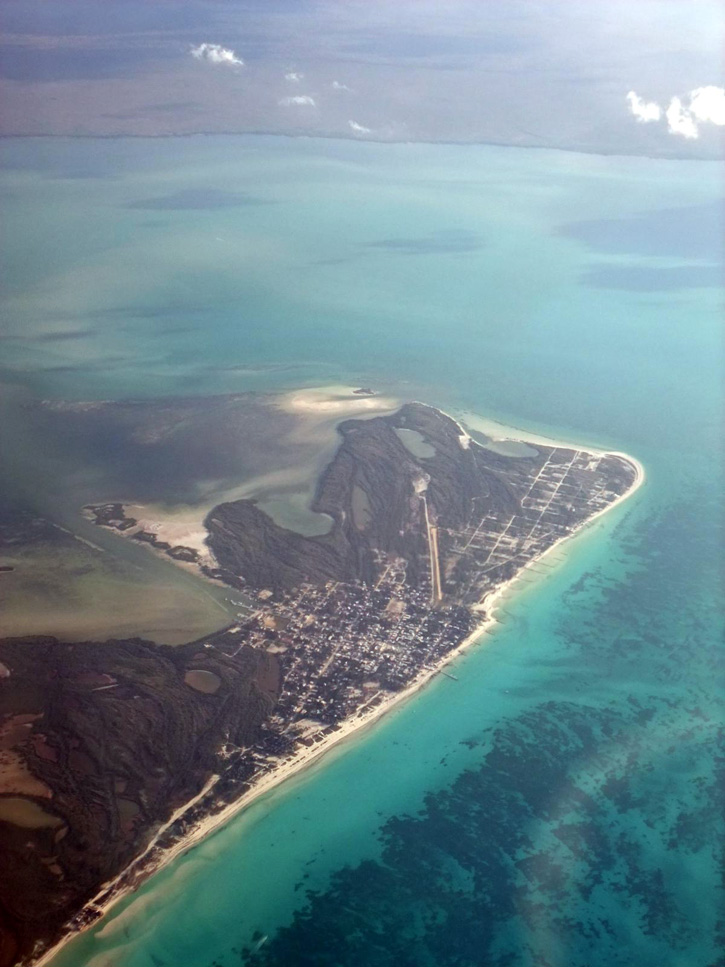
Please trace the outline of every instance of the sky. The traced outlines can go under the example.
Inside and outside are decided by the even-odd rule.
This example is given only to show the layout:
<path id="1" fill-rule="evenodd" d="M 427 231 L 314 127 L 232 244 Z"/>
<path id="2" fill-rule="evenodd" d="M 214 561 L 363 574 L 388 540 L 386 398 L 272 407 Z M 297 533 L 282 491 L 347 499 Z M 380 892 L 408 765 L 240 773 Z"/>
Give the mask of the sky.
<path id="1" fill-rule="evenodd" d="M 324 0 L 91 0 L 5 0 L 0 7 L 0 134 L 149 135 L 257 131 L 395 141 L 463 141 L 557 147 L 596 152 L 709 158 L 722 156 L 725 127 L 724 13 L 718 0 Z"/>

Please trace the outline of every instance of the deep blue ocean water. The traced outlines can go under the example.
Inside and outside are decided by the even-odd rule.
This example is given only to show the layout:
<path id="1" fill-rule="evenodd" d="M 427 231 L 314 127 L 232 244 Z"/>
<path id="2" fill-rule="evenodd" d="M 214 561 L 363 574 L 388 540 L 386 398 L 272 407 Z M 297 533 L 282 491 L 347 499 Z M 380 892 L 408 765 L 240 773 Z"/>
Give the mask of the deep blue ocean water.
<path id="1" fill-rule="evenodd" d="M 264 799 L 153 879 L 56 958 L 56 967 L 232 967 L 392 965 L 478 967 L 709 967 L 722 962 L 722 894 L 718 894 L 722 835 L 723 462 L 722 186 L 717 165 L 488 147 L 386 146 L 265 138 L 199 138 L 150 141 L 14 141 L 0 145 L 8 279 L 2 304 L 3 378 L 38 395 L 86 399 L 237 391 L 339 382 L 374 386 L 570 440 L 629 451 L 647 467 L 646 487 L 564 549 L 551 575 L 512 593 L 498 628 L 458 662 L 458 682 L 440 679 L 379 725 Z"/>

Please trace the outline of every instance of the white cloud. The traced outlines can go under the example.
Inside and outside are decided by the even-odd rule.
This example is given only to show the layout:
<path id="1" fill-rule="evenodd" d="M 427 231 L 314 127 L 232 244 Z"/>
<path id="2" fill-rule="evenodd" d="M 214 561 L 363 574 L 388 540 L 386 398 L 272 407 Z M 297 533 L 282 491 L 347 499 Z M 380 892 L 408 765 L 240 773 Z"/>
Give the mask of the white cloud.
<path id="1" fill-rule="evenodd" d="M 349 86 L 336 80 L 333 80 L 331 86 L 335 90 L 350 92 L 353 90 Z"/>
<path id="2" fill-rule="evenodd" d="M 304 74 L 299 72 L 291 71 L 284 75 L 286 80 L 293 83 L 298 83 L 304 78 Z"/>
<path id="3" fill-rule="evenodd" d="M 631 113 L 641 122 L 648 122 L 659 121 L 662 116 L 662 108 L 655 102 L 647 102 L 633 91 L 630 91 L 626 96 L 630 107 Z"/>
<path id="4" fill-rule="evenodd" d="M 307 106 L 316 107 L 316 102 L 310 95 L 298 95 L 283 98 L 278 102 L 280 106 Z"/>
<path id="5" fill-rule="evenodd" d="M 245 66 L 243 60 L 237 56 L 234 50 L 219 45 L 205 42 L 200 44 L 196 47 L 192 47 L 190 53 L 195 59 L 218 65 L 223 65 L 237 67 Z"/>
<path id="6" fill-rule="evenodd" d="M 667 124 L 669 133 L 692 140 L 697 139 L 700 133 L 699 125 L 709 123 L 725 127 L 725 88 L 708 85 L 694 89 L 687 94 L 688 103 L 680 96 L 673 96 L 664 114 Z M 663 114 L 661 106 L 655 102 L 647 102 L 632 90 L 626 96 L 632 114 L 641 122 L 661 121 Z"/>
<path id="7" fill-rule="evenodd" d="M 668 124 L 668 132 L 679 135 L 688 139 L 696 139 L 699 135 L 699 130 L 690 112 L 683 107 L 680 97 L 673 97 L 666 112 L 666 116 Z"/>
<path id="8" fill-rule="evenodd" d="M 725 89 L 711 85 L 695 89 L 690 94 L 690 111 L 699 122 L 710 122 L 720 126 L 725 126 Z"/>
<path id="9" fill-rule="evenodd" d="M 357 134 L 371 134 L 371 129 L 362 125 L 361 125 L 353 120 L 349 120 L 348 123 L 349 126 L 352 131 Z"/>

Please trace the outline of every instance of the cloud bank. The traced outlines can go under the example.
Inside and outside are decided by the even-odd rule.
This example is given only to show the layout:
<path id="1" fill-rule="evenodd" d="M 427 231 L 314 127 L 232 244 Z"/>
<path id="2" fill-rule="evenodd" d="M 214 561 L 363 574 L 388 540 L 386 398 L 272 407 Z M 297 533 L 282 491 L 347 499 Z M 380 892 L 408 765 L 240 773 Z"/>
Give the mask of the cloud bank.
<path id="1" fill-rule="evenodd" d="M 343 83 L 333 79 L 331 86 L 334 90 L 350 92 L 353 90 L 350 87 Z"/>
<path id="2" fill-rule="evenodd" d="M 665 111 L 657 102 L 647 102 L 634 91 L 630 91 L 626 96 L 631 114 L 640 122 L 656 122 L 661 120 L 664 115 L 669 133 L 692 140 L 699 138 L 701 124 L 712 124 L 725 127 L 725 88 L 708 85 L 693 90 L 686 96 L 687 102 L 681 97 L 676 95 L 671 98 L 668 106 Z"/>
<path id="3" fill-rule="evenodd" d="M 215 44 L 205 42 L 200 44 L 196 47 L 192 47 L 190 52 L 193 57 L 198 60 L 217 65 L 222 65 L 236 67 L 244 66 L 243 60 L 237 56 L 234 50 Z"/>
<path id="4" fill-rule="evenodd" d="M 283 98 L 278 102 L 280 106 L 308 106 L 315 107 L 316 105 L 315 99 L 308 95 L 299 95 L 295 96 L 291 96 Z"/>
<path id="5" fill-rule="evenodd" d="M 304 78 L 304 74 L 300 72 L 290 71 L 284 75 L 286 80 L 292 83 L 300 83 L 303 78 Z"/>
<path id="6" fill-rule="evenodd" d="M 354 133 L 361 134 L 371 134 L 371 129 L 362 125 L 361 125 L 353 120 L 349 120 L 348 124 L 350 128 Z"/>

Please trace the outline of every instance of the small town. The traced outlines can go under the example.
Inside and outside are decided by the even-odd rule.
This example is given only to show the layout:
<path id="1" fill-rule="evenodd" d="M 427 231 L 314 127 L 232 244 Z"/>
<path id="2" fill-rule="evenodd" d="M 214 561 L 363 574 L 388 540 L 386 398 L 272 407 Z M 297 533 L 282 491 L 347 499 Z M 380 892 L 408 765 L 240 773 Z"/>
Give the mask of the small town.
<path id="1" fill-rule="evenodd" d="M 427 541 L 421 569 L 425 577 L 416 588 L 406 581 L 407 561 L 377 553 L 378 580 L 371 586 L 360 583 L 329 582 L 324 586 L 306 585 L 274 596 L 270 590 L 251 592 L 252 611 L 240 613 L 240 623 L 227 630 L 219 642 L 212 638 L 206 647 L 220 647 L 230 655 L 247 644 L 277 657 L 283 682 L 274 711 L 261 728 L 260 741 L 250 750 L 224 750 L 233 765 L 230 773 L 249 782 L 305 747 L 314 746 L 347 720 L 369 712 L 427 672 L 438 670 L 445 660 L 486 618 L 485 601 L 495 590 L 619 497 L 610 477 L 621 469 L 622 461 L 617 457 L 554 447 L 521 500 L 521 512 L 511 515 L 491 512 L 478 519 L 475 514 L 461 533 L 435 525 L 435 510 L 426 506 Z"/>

